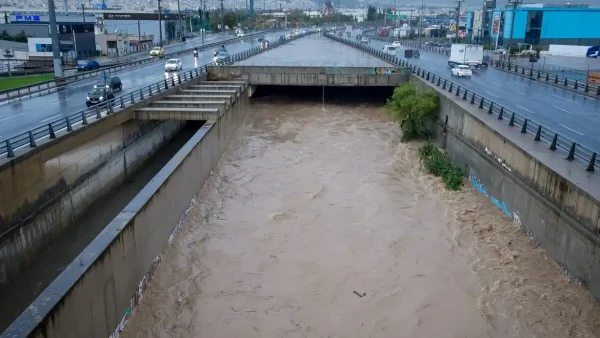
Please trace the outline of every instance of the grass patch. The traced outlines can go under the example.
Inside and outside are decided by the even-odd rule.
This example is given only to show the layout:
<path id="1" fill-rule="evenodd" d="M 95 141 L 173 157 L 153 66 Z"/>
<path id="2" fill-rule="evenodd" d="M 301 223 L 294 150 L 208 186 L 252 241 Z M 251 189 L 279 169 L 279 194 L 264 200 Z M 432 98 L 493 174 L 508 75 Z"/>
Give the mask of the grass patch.
<path id="1" fill-rule="evenodd" d="M 432 142 L 428 142 L 419 148 L 420 163 L 425 166 L 429 173 L 442 178 L 447 187 L 448 188 L 455 191 L 460 190 L 462 183 L 462 172 L 460 168 L 456 167 L 445 153 L 441 151 Z"/>
<path id="2" fill-rule="evenodd" d="M 0 90 L 6 90 L 26 86 L 42 82 L 48 81 L 54 79 L 54 74 L 43 74 L 39 75 L 26 76 L 10 77 L 6 77 L 0 78 Z"/>

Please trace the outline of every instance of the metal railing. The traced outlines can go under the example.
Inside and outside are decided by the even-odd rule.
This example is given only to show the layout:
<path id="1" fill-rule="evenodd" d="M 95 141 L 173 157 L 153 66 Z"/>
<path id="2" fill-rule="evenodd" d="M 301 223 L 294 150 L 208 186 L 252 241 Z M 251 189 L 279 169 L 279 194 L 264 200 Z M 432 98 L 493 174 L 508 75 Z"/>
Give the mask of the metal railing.
<path id="1" fill-rule="evenodd" d="M 579 79 L 575 79 L 567 76 L 562 76 L 555 73 L 541 70 L 531 67 L 524 66 L 520 64 L 502 60 L 491 58 L 490 65 L 501 70 L 519 75 L 543 83 L 571 90 L 587 96 L 596 97 L 600 97 L 600 84 L 587 82 Z M 450 55 L 449 49 L 444 47 L 437 47 L 390 38 L 370 36 L 370 38 L 386 42 L 399 41 L 401 45 L 433 52 L 445 55 Z"/>
<path id="2" fill-rule="evenodd" d="M 381 50 L 353 41 L 326 34 L 326 36 L 332 39 L 346 44 L 371 54 L 385 61 L 400 67 L 410 68 L 412 73 L 437 86 L 442 90 L 446 90 L 464 101 L 468 101 L 473 105 L 477 105 L 479 109 L 487 112 L 488 114 L 496 116 L 498 121 L 507 122 L 510 127 L 520 128 L 520 132 L 524 134 L 528 134 L 533 136 L 534 141 L 541 141 L 549 144 L 549 149 L 553 151 L 562 150 L 567 153 L 566 160 L 572 161 L 577 160 L 583 163 L 587 164 L 586 170 L 590 172 L 594 172 L 596 167 L 600 168 L 600 159 L 597 159 L 597 153 L 589 148 L 586 147 L 531 119 L 529 119 L 474 91 L 468 89 L 450 80 L 414 65 L 395 56 L 383 53 Z"/>
<path id="3" fill-rule="evenodd" d="M 84 72 L 62 78 L 60 83 L 55 80 L 51 80 L 21 87 L 0 91 L 0 102 L 5 101 L 18 99 L 36 94 L 40 96 L 44 94 L 52 93 L 61 87 L 78 81 L 94 77 L 105 71 L 116 71 L 131 67 L 160 61 L 161 59 L 183 54 L 190 53 L 195 47 L 166 54 L 160 58 L 147 58 L 139 60 L 114 64 L 96 70 Z M 233 38 L 212 43 L 197 47 L 199 50 L 203 50 L 218 46 L 225 44 L 229 44 L 240 40 L 240 38 L 235 37 Z M 257 35 L 268 33 L 270 31 L 262 31 L 245 35 L 245 37 L 251 37 Z"/>
<path id="4" fill-rule="evenodd" d="M 59 133 L 68 133 L 73 131 L 75 126 L 80 125 L 86 125 L 93 121 L 98 120 L 122 110 L 163 91 L 182 84 L 195 78 L 207 72 L 207 67 L 215 63 L 211 63 L 186 71 L 178 73 L 177 75 L 140 88 L 131 90 L 101 105 L 97 105 L 68 115 L 14 136 L 8 138 L 0 142 L 0 156 L 5 156 L 8 158 L 15 158 L 15 151 L 23 147 L 36 148 L 38 141 L 48 139 L 55 139 Z M 248 58 L 277 47 L 296 39 L 312 33 L 302 34 L 271 43 L 266 47 L 258 46 L 230 56 L 229 63 L 237 62 Z"/>

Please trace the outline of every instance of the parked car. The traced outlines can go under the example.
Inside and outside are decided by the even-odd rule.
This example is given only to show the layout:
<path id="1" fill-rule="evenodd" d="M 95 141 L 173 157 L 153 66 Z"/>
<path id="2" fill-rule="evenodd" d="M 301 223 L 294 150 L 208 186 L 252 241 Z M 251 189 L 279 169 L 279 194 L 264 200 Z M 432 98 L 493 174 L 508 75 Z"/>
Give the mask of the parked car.
<path id="1" fill-rule="evenodd" d="M 150 57 L 160 57 L 164 56 L 164 52 L 165 52 L 163 48 L 161 47 L 155 47 L 150 50 Z"/>
<path id="2" fill-rule="evenodd" d="M 470 66 L 466 65 L 457 65 L 451 69 L 451 76 L 464 77 L 472 78 L 472 70 Z"/>
<path id="3" fill-rule="evenodd" d="M 110 77 L 100 77 L 98 81 L 94 86 L 94 88 L 108 88 L 114 90 L 122 90 L 122 84 L 121 79 L 117 76 L 112 76 Z"/>
<path id="4" fill-rule="evenodd" d="M 180 59 L 170 59 L 166 62 L 165 67 L 165 72 L 174 71 L 182 70 L 182 63 Z"/>
<path id="5" fill-rule="evenodd" d="M 98 87 L 100 88 L 95 88 L 89 92 L 86 98 L 86 103 L 87 107 L 100 104 L 100 105 L 104 104 L 108 101 L 114 99 L 114 95 L 111 89 L 103 87 Z"/>
<path id="6" fill-rule="evenodd" d="M 92 60 L 79 60 L 77 63 L 77 70 L 80 71 L 88 71 L 95 70 L 100 68 L 100 64 L 96 61 Z"/>

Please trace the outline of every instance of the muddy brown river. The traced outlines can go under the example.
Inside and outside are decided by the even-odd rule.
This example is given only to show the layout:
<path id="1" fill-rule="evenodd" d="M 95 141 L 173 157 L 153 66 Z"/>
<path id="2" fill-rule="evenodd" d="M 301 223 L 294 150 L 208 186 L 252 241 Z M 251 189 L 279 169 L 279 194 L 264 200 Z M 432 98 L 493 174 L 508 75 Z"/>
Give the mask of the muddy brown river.
<path id="1" fill-rule="evenodd" d="M 136 308 L 120 337 L 199 337 L 218 338 L 241 337 L 458 337 L 600 337 L 600 309 L 590 294 L 565 276 L 560 267 L 528 238 L 466 182 L 462 192 L 448 192 L 439 180 L 419 170 L 416 144 L 400 143 L 399 127 L 387 118 L 380 104 L 336 104 L 300 103 L 284 98 L 254 101 L 247 125 L 243 127 L 202 191 L 144 294 L 141 304 Z"/>

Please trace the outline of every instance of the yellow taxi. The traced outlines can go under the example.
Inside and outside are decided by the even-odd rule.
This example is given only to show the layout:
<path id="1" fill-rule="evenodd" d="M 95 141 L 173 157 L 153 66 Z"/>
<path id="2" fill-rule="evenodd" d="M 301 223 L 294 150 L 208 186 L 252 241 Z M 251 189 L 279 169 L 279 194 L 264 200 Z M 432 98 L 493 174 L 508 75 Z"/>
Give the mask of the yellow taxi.
<path id="1" fill-rule="evenodd" d="M 155 47 L 150 50 L 150 56 L 153 57 L 162 57 L 164 54 L 164 49 L 161 47 Z"/>

